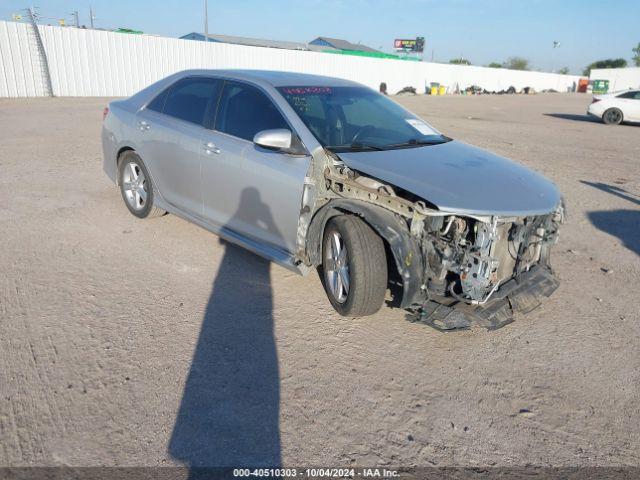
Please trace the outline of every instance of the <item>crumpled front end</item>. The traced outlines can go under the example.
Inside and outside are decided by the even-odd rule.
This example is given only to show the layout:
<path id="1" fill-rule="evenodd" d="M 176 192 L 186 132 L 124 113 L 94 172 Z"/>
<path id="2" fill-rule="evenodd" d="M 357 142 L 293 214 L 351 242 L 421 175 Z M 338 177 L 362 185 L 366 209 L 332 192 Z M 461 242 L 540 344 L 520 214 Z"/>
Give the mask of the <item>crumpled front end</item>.
<path id="1" fill-rule="evenodd" d="M 459 301 L 475 305 L 486 304 L 503 283 L 526 272 L 539 263 L 547 264 L 550 246 L 557 242 L 559 225 L 563 216 L 562 206 L 554 212 L 541 216 L 502 218 L 495 216 L 484 219 L 458 216 L 434 216 L 425 218 L 425 227 L 422 242 L 427 263 L 426 275 L 427 281 L 426 287 L 431 297 L 443 297 L 450 296 Z"/>
<path id="2" fill-rule="evenodd" d="M 410 193 L 351 169 L 338 161 L 326 168 L 323 174 L 327 193 L 336 197 L 371 204 L 393 213 L 398 220 L 392 235 L 398 236 L 397 224 L 404 225 L 402 232 L 421 253 L 419 277 L 407 279 L 406 266 L 410 263 L 415 267 L 417 260 L 396 255 L 396 263 L 400 274 L 414 286 L 409 296 L 405 290 L 400 306 L 410 311 L 414 320 L 422 321 L 442 330 L 466 328 L 475 322 L 489 328 L 496 328 L 511 322 L 516 311 L 527 312 L 539 305 L 538 297 L 550 295 L 558 285 L 549 263 L 550 249 L 558 240 L 559 227 L 564 217 L 564 206 L 561 201 L 550 213 L 525 216 L 508 216 L 464 215 L 443 211 Z M 384 228 L 373 225 L 384 236 Z"/>
<path id="3" fill-rule="evenodd" d="M 559 286 L 549 264 L 551 247 L 558 241 L 559 228 L 564 216 L 564 208 L 561 204 L 550 214 L 525 217 L 494 217 L 433 216 L 425 217 L 421 243 L 425 260 L 425 288 L 428 299 L 437 302 L 442 308 L 436 309 L 423 305 L 414 310 L 420 320 L 444 330 L 467 328 L 474 322 L 490 328 L 497 328 L 512 321 L 514 312 L 529 312 L 540 304 L 537 297 L 548 296 Z"/>

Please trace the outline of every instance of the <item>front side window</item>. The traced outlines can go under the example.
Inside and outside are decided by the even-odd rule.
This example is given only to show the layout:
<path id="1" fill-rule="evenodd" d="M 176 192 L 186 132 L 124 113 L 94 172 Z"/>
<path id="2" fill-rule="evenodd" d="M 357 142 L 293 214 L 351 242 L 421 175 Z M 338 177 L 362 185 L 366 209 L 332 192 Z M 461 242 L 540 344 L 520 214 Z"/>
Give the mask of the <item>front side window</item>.
<path id="1" fill-rule="evenodd" d="M 223 81 L 210 78 L 188 78 L 179 81 L 171 88 L 164 102 L 163 113 L 172 117 L 199 125 L 205 125 L 205 117 L 209 108 L 217 99 L 222 82 Z"/>
<path id="2" fill-rule="evenodd" d="M 376 92 L 364 87 L 289 86 L 277 88 L 309 129 L 323 146 L 335 151 L 379 150 L 410 147 L 442 143 L 451 140 L 438 132 L 426 123 L 408 112 L 394 102 Z"/>
<path id="3" fill-rule="evenodd" d="M 237 82 L 227 81 L 225 85 L 219 103 L 218 111 L 216 118 L 215 129 L 233 136 L 252 141 L 255 134 L 263 130 L 274 129 L 290 129 L 285 119 L 270 99 L 258 89 L 249 85 Z"/>

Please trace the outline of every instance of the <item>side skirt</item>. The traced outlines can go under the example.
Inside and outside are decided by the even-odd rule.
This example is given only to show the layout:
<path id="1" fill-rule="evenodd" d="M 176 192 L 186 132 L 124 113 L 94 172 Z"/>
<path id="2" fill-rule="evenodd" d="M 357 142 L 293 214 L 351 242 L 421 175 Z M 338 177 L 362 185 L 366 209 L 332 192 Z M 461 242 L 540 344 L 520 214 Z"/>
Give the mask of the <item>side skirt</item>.
<path id="1" fill-rule="evenodd" d="M 179 209 L 168 203 L 162 198 L 154 197 L 158 207 L 187 221 L 195 224 L 210 232 L 215 234 L 232 243 L 248 250 L 291 271 L 303 275 L 308 274 L 313 268 L 296 261 L 295 257 L 291 254 L 280 249 L 259 242 L 238 233 L 226 227 L 214 225 Z"/>

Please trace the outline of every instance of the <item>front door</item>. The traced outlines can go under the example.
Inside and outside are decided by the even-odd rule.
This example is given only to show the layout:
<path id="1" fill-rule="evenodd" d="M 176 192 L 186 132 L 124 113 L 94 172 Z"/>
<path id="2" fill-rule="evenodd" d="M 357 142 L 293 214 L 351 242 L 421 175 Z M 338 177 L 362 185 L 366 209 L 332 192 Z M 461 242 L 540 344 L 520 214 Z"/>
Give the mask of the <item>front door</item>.
<path id="1" fill-rule="evenodd" d="M 275 105 L 265 93 L 252 85 L 240 82 L 226 81 L 219 101 L 214 130 L 206 132 L 203 142 L 205 147 L 202 159 L 202 169 L 204 216 L 217 226 L 223 226 L 240 234 L 271 245 L 290 253 L 295 251 L 297 226 L 300 212 L 304 179 L 310 163 L 310 157 L 289 155 L 255 146 L 252 141 L 255 134 L 263 130 L 281 128 L 292 129 Z"/>

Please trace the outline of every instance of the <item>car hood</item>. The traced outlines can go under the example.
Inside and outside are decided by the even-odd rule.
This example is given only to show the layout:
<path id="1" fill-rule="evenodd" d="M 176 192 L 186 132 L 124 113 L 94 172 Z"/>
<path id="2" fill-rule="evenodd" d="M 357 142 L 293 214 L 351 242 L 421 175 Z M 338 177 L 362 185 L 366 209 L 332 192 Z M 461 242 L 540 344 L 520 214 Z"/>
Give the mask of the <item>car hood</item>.
<path id="1" fill-rule="evenodd" d="M 339 157 L 349 168 L 391 184 L 412 193 L 437 206 L 440 210 L 460 214 L 522 216 L 545 214 L 553 211 L 560 201 L 561 197 L 557 187 L 543 176 L 517 163 L 486 151 L 457 141 L 451 141 L 436 145 L 380 151 L 338 153 Z"/>

